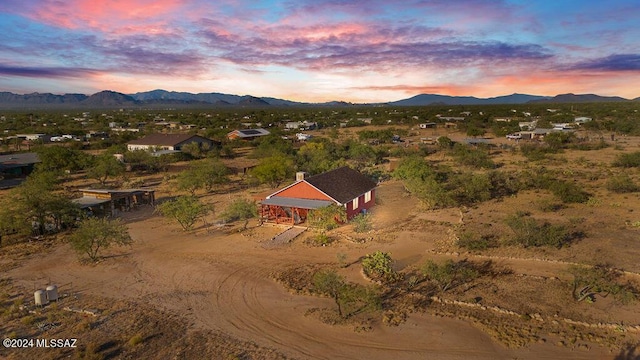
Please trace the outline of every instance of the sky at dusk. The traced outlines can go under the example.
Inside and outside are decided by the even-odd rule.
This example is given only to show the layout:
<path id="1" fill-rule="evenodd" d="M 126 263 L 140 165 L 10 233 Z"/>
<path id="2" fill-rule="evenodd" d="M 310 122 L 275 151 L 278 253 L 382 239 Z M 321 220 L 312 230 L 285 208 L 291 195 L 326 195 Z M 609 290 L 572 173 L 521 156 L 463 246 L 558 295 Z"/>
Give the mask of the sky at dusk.
<path id="1" fill-rule="evenodd" d="M 393 101 L 424 93 L 488 97 L 520 93 L 550 95 L 572 92 L 632 98 L 640 97 L 640 1 L 636 0 L 404 0 L 298 0 L 0 0 L 0 90 L 21 93 L 41 92 L 90 94 L 103 90 L 132 93 L 157 89 L 191 92 L 217 92 L 313 102 L 340 100 L 355 102 Z"/>

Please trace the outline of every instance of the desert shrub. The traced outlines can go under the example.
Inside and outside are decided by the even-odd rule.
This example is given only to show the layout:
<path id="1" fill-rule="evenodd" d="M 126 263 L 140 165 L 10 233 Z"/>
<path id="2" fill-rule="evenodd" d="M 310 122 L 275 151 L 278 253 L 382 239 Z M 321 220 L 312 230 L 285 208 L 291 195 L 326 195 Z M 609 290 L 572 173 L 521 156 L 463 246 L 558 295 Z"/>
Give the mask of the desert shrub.
<path id="1" fill-rule="evenodd" d="M 487 174 L 476 174 L 469 172 L 465 172 L 452 177 L 447 186 L 451 195 L 457 204 L 470 204 L 489 200 L 491 197 L 492 184 Z"/>
<path id="2" fill-rule="evenodd" d="M 366 275 L 376 280 L 380 280 L 389 282 L 394 281 L 399 279 L 399 274 L 393 269 L 392 264 L 393 262 L 390 254 L 385 252 L 377 251 L 375 253 L 366 255 L 362 260 L 362 267 Z"/>
<path id="3" fill-rule="evenodd" d="M 367 214 L 358 214 L 358 215 L 351 219 L 351 221 L 354 225 L 354 231 L 357 233 L 361 233 L 366 232 L 372 229 L 371 220 L 369 215 Z"/>
<path id="4" fill-rule="evenodd" d="M 134 335 L 129 339 L 128 344 L 132 347 L 136 346 L 136 345 L 140 344 L 144 341 L 144 337 L 139 333 Z"/>
<path id="5" fill-rule="evenodd" d="M 629 175 L 625 174 L 620 174 L 610 178 L 607 182 L 606 185 L 607 190 L 617 193 L 625 193 L 636 192 L 640 190 L 640 188 L 633 180 Z"/>
<path id="6" fill-rule="evenodd" d="M 574 276 L 573 283 L 573 295 L 575 300 L 580 301 L 585 300 L 591 302 L 595 301 L 595 296 L 598 295 L 602 296 L 613 295 L 615 299 L 625 304 L 638 300 L 639 290 L 636 285 L 630 282 L 623 282 L 623 272 L 606 264 L 598 264 L 592 267 L 586 266 L 572 265 L 569 269 L 570 274 Z"/>
<path id="7" fill-rule="evenodd" d="M 522 213 L 516 213 L 506 218 L 506 223 L 515 234 L 511 239 L 513 243 L 521 245 L 525 247 L 531 247 L 550 246 L 560 248 L 569 244 L 571 239 L 571 236 L 564 226 L 557 225 L 553 225 L 547 222 L 541 224 L 529 215 Z"/>
<path id="8" fill-rule="evenodd" d="M 543 199 L 537 202 L 537 204 L 539 209 L 544 212 L 555 212 L 562 209 L 566 207 L 563 203 L 554 200 L 548 199 Z"/>
<path id="9" fill-rule="evenodd" d="M 247 228 L 249 220 L 258 216 L 258 209 L 255 201 L 248 199 L 239 198 L 232 201 L 228 206 L 222 213 L 221 216 L 224 220 L 228 222 L 240 220 L 244 220 L 243 226 L 243 230 Z"/>
<path id="10" fill-rule="evenodd" d="M 495 163 L 491 159 L 486 150 L 482 148 L 475 149 L 465 145 L 461 144 L 455 144 L 453 148 L 452 154 L 455 160 L 459 163 L 463 165 L 471 166 L 477 168 L 495 168 Z"/>
<path id="11" fill-rule="evenodd" d="M 570 148 L 583 151 L 599 150 L 602 149 L 609 147 L 608 143 L 602 139 L 597 142 L 580 142 L 570 145 Z"/>
<path id="12" fill-rule="evenodd" d="M 441 264 L 438 264 L 431 260 L 429 260 L 422 266 L 421 271 L 423 275 L 436 284 L 436 285 L 441 292 L 445 292 L 449 290 L 478 278 L 480 274 L 471 263 L 465 260 L 456 262 L 450 259 Z"/>
<path id="13" fill-rule="evenodd" d="M 590 196 L 587 192 L 583 190 L 575 183 L 558 180 L 550 183 L 549 189 L 552 193 L 565 203 L 585 203 L 589 200 Z"/>
<path id="14" fill-rule="evenodd" d="M 528 143 L 520 145 L 520 150 L 523 156 L 524 156 L 530 161 L 537 161 L 542 160 L 546 158 L 548 153 L 550 152 L 548 147 L 544 147 L 537 144 Z"/>
<path id="15" fill-rule="evenodd" d="M 335 228 L 339 226 L 339 223 L 346 221 L 346 211 L 344 207 L 332 204 L 328 206 L 323 207 L 310 211 L 308 215 L 308 221 L 309 225 L 318 229 L 327 231 Z"/>
<path id="16" fill-rule="evenodd" d="M 458 236 L 457 245 L 462 248 L 469 250 L 485 250 L 489 248 L 499 247 L 495 237 L 490 235 L 485 235 L 477 236 L 476 234 L 469 232 L 463 232 Z"/>
<path id="17" fill-rule="evenodd" d="M 332 243 L 334 240 L 333 238 L 329 236 L 324 233 L 320 233 L 311 238 L 311 245 L 318 246 L 326 246 Z"/>
<path id="18" fill-rule="evenodd" d="M 620 154 L 613 163 L 613 166 L 620 167 L 630 168 L 631 167 L 640 167 L 640 150 L 632 153 Z"/>
<path id="19" fill-rule="evenodd" d="M 556 151 L 560 149 L 565 148 L 570 144 L 571 144 L 575 137 L 572 133 L 568 132 L 558 131 L 553 132 L 549 133 L 544 136 L 544 141 L 552 151 Z"/>
<path id="20" fill-rule="evenodd" d="M 490 189 L 491 193 L 491 198 L 497 198 L 511 195 L 515 194 L 523 188 L 523 185 L 518 175 L 516 174 L 499 171 L 489 171 L 487 175 L 489 179 L 491 187 Z"/>

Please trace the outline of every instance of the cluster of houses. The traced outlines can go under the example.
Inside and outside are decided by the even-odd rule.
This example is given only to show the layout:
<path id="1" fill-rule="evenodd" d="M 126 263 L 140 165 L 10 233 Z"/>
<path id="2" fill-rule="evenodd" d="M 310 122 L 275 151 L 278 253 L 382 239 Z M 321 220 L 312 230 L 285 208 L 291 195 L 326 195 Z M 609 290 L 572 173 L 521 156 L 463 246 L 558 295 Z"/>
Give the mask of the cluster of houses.
<path id="1" fill-rule="evenodd" d="M 576 128 L 585 123 L 592 121 L 592 118 L 586 117 L 575 117 L 574 122 L 566 123 L 552 123 L 553 128 L 537 128 L 537 120 L 526 122 L 519 122 L 520 131 L 512 134 L 508 134 L 505 138 L 512 140 L 518 140 L 522 139 L 527 140 L 542 140 L 548 133 L 561 131 L 570 132 L 575 131 Z"/>

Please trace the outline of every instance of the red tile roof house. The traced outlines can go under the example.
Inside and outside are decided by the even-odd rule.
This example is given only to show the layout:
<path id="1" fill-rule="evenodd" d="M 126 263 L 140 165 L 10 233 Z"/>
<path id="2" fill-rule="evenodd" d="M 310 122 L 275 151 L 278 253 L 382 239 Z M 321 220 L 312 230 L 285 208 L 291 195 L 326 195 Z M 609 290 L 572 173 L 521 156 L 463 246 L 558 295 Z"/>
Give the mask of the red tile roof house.
<path id="1" fill-rule="evenodd" d="M 303 173 L 298 173 L 296 182 L 268 196 L 261 201 L 260 212 L 263 221 L 293 225 L 305 222 L 309 211 L 332 204 L 337 204 L 346 208 L 347 219 L 351 219 L 355 216 L 370 209 L 375 203 L 375 193 L 376 183 L 364 175 L 357 171 L 345 166 L 334 170 L 306 178 Z"/>

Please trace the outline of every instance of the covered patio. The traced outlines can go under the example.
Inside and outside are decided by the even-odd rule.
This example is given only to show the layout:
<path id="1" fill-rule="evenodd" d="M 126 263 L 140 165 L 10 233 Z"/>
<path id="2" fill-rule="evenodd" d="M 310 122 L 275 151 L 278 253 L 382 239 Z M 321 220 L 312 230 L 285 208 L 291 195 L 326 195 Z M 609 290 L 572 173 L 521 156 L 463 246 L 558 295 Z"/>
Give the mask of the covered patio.
<path id="1" fill-rule="evenodd" d="M 260 217 L 262 221 L 280 224 L 297 225 L 305 222 L 307 218 L 309 211 L 315 209 L 334 204 L 334 201 L 304 199 L 285 197 L 272 197 L 261 201 L 260 206 Z"/>

